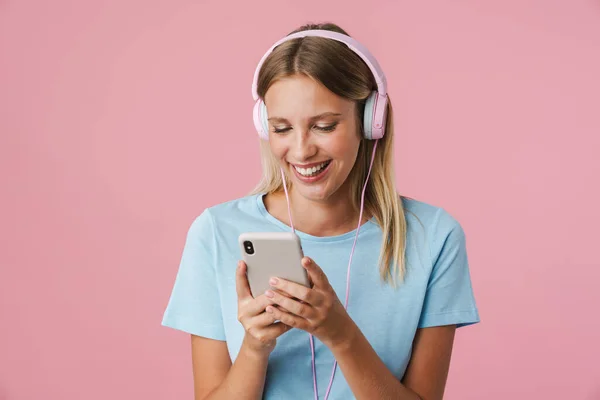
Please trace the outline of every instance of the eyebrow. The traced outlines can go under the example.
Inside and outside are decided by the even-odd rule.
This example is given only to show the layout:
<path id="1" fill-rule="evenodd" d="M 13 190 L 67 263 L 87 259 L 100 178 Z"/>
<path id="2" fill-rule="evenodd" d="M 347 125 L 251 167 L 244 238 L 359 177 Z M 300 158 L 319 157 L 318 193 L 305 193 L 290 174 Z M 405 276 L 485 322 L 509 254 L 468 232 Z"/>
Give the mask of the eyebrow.
<path id="1" fill-rule="evenodd" d="M 327 112 L 314 116 L 309 119 L 310 122 L 326 117 L 336 116 L 340 116 L 343 114 L 339 113 L 330 112 Z M 267 121 L 274 122 L 290 122 L 286 119 L 281 117 L 271 117 L 267 119 L 269 120 Z"/>

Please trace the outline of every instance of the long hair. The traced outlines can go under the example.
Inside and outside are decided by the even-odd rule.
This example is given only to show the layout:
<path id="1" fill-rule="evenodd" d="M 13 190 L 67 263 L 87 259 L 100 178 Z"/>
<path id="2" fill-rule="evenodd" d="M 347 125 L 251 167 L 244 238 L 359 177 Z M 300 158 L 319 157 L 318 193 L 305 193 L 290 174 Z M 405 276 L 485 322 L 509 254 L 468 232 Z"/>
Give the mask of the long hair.
<path id="1" fill-rule="evenodd" d="M 287 41 L 277 46 L 266 59 L 259 74 L 257 89 L 258 95 L 263 99 L 270 86 L 278 79 L 298 74 L 303 74 L 320 83 L 336 95 L 354 101 L 356 105 L 357 123 L 362 134 L 362 124 L 365 102 L 370 93 L 376 89 L 376 83 L 371 71 L 361 58 L 344 44 L 330 39 L 319 37 L 304 37 Z M 385 135 L 379 142 L 365 196 L 365 211 L 374 217 L 382 231 L 383 239 L 378 262 L 382 280 L 395 286 L 398 278 L 401 282 L 405 276 L 406 221 L 402 199 L 396 192 L 393 161 L 393 143 L 394 133 L 392 105 L 388 95 L 388 109 Z M 286 177 L 286 182 L 282 181 L 278 162 L 272 154 L 268 141 L 261 141 L 261 160 L 263 171 L 262 178 L 251 194 L 270 193 L 281 192 L 285 183 L 288 187 L 291 183 Z M 360 204 L 361 192 L 367 175 L 373 149 L 374 141 L 362 138 L 356 161 L 348 177 L 350 185 L 352 205 L 358 211 Z M 328 30 L 348 35 L 343 29 L 332 23 L 307 24 L 290 33 L 315 29 Z"/>

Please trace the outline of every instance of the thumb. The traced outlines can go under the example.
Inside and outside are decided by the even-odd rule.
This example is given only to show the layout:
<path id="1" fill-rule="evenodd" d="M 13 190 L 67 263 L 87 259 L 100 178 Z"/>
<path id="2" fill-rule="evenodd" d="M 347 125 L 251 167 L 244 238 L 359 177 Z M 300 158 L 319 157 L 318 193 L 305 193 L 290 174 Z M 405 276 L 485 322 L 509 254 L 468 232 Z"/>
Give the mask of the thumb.
<path id="1" fill-rule="evenodd" d="M 243 300 L 249 298 L 253 298 L 250 289 L 246 273 L 247 267 L 244 261 L 238 261 L 236 272 L 236 289 L 237 295 L 239 300 Z"/>

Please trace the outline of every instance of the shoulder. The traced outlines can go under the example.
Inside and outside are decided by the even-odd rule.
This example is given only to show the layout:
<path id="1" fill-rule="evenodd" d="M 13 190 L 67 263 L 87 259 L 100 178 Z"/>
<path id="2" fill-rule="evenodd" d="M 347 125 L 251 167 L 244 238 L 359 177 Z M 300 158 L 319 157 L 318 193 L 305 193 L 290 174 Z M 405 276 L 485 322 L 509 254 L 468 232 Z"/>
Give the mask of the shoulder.
<path id="1" fill-rule="evenodd" d="M 406 197 L 402 197 L 409 233 L 421 229 L 425 234 L 433 255 L 439 251 L 444 244 L 450 239 L 460 241 L 464 241 L 464 231 L 462 226 L 456 217 L 441 206 L 435 205 L 422 201 Z"/>
<path id="2" fill-rule="evenodd" d="M 190 228 L 190 232 L 201 234 L 223 229 L 229 226 L 234 226 L 239 225 L 250 220 L 261 218 L 261 211 L 257 204 L 258 195 L 249 195 L 243 197 L 208 206 L 194 219 Z"/>
<path id="3" fill-rule="evenodd" d="M 403 196 L 402 200 L 407 220 L 413 219 L 421 221 L 424 225 L 439 231 L 444 231 L 449 229 L 453 229 L 460 225 L 457 219 L 443 207 L 434 205 L 426 202 Z"/>
<path id="4" fill-rule="evenodd" d="M 259 202 L 262 202 L 262 194 L 253 194 L 227 201 L 208 207 L 205 211 L 205 213 L 209 213 L 213 221 L 221 228 L 225 227 L 232 224 L 236 226 L 248 223 L 252 224 L 253 223 L 264 218 L 263 208 L 259 207 Z"/>
<path id="5" fill-rule="evenodd" d="M 207 207 L 204 212 L 210 214 L 213 219 L 218 220 L 225 218 L 230 218 L 239 214 L 256 214 L 260 211 L 257 206 L 257 197 L 260 195 L 249 195 L 246 196 L 226 201 Z"/>

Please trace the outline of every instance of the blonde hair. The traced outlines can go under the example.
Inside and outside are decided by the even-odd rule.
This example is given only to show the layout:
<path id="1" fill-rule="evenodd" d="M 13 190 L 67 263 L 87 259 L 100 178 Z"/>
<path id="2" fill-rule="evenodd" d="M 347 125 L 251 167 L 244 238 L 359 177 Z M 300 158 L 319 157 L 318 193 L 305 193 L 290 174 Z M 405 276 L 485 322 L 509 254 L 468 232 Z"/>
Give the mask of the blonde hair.
<path id="1" fill-rule="evenodd" d="M 278 45 L 263 63 L 258 79 L 257 93 L 263 99 L 268 89 L 277 79 L 302 73 L 320 83 L 338 96 L 355 101 L 357 106 L 357 123 L 362 133 L 362 118 L 365 102 L 372 90 L 376 90 L 376 84 L 371 71 L 359 56 L 342 43 L 321 37 L 305 37 L 291 40 Z M 396 191 L 393 163 L 393 109 L 389 98 L 385 136 L 379 140 L 370 178 L 365 193 L 365 210 L 367 214 L 373 216 L 384 233 L 378 263 L 382 280 L 395 286 L 396 279 L 403 280 L 405 275 L 405 255 L 407 226 L 402 199 Z M 366 179 L 373 149 L 374 141 L 362 138 L 356 161 L 348 177 L 354 209 L 359 210 L 362 188 Z M 272 193 L 283 191 L 283 184 L 279 164 L 271 152 L 268 141 L 261 141 L 261 160 L 263 171 L 262 178 L 251 194 Z M 320 29 L 333 31 L 348 35 L 343 29 L 332 23 L 304 25 L 291 33 L 312 29 Z M 286 178 L 288 187 L 292 183 Z"/>

